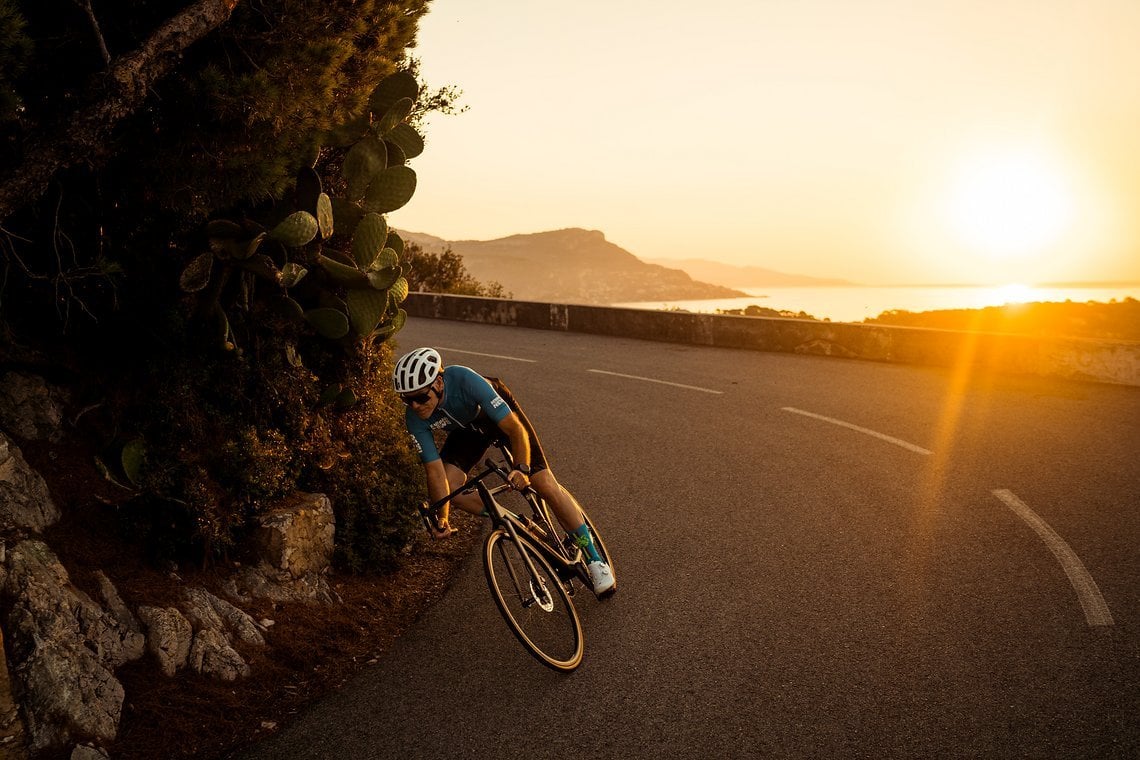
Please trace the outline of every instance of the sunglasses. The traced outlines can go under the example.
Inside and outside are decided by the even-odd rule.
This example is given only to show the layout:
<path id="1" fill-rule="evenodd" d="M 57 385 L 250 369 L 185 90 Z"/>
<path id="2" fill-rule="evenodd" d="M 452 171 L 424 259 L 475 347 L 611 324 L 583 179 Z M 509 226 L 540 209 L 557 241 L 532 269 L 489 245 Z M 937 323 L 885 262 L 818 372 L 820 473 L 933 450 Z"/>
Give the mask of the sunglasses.
<path id="1" fill-rule="evenodd" d="M 427 391 L 413 395 L 401 395 L 400 397 L 402 402 L 406 405 L 410 406 L 414 404 L 423 405 L 430 401 L 431 395 L 430 389 Z"/>

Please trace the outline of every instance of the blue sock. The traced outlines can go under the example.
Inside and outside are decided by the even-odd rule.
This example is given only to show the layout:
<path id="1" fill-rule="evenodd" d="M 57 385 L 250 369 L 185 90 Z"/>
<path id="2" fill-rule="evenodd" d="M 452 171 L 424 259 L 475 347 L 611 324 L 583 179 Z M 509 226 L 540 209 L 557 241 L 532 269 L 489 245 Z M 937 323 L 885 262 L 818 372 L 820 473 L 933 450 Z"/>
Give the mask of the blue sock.
<path id="1" fill-rule="evenodd" d="M 586 553 L 589 562 L 602 561 L 602 557 L 600 555 L 587 525 L 584 522 L 579 528 L 572 532 L 576 545 Z"/>

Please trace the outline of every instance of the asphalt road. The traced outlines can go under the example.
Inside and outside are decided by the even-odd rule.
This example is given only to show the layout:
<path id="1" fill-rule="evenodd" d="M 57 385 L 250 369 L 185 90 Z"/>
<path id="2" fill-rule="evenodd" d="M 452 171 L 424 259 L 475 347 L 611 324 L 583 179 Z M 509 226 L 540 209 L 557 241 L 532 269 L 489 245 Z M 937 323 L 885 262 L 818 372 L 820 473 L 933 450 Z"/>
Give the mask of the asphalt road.
<path id="1" fill-rule="evenodd" d="M 425 343 L 441 347 L 445 360 L 505 378 L 536 425 L 556 473 L 595 517 L 616 560 L 620 591 L 604 604 L 578 595 L 587 640 L 584 664 L 568 677 L 539 666 L 514 640 L 489 598 L 478 557 L 470 557 L 456 583 L 379 664 L 247 753 L 244 758 L 602 758 L 745 757 L 1134 758 L 1140 756 L 1140 389 L 1009 377 L 973 377 L 946 370 L 687 346 L 430 320 L 412 320 L 398 338 L 403 351 Z"/>

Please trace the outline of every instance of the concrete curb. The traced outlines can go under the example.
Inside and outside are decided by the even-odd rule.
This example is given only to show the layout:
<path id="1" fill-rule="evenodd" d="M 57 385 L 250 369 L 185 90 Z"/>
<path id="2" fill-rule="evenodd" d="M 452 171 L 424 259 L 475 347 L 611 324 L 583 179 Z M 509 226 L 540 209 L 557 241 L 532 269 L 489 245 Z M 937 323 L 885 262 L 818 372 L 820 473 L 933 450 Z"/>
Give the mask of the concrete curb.
<path id="1" fill-rule="evenodd" d="M 413 292 L 403 305 L 410 316 L 593 334 L 740 349 L 830 356 L 907 364 L 976 369 L 1135 386 L 1140 386 L 1140 344 L 988 333 L 751 317 L 532 302 Z"/>

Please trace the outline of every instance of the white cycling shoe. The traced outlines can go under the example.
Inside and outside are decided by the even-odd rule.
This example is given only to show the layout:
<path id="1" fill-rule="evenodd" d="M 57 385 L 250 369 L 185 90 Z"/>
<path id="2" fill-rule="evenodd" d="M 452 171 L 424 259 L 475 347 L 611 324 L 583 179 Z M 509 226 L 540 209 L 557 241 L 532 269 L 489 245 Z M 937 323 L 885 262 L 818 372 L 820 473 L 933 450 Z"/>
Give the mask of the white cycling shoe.
<path id="1" fill-rule="evenodd" d="M 600 561 L 596 561 L 588 563 L 588 569 L 592 584 L 594 593 L 598 598 L 602 598 L 614 592 L 615 588 L 615 579 L 608 564 Z"/>

